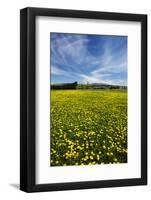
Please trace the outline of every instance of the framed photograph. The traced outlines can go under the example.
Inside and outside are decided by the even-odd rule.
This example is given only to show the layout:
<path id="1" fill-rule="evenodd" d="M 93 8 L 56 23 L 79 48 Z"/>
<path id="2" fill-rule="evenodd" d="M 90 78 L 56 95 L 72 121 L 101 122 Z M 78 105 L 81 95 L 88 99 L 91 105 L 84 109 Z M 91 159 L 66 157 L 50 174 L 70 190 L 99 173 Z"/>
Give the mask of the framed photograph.
<path id="1" fill-rule="evenodd" d="M 26 8 L 21 10 L 20 15 L 20 134 L 20 189 L 27 192 L 98 188 L 143 185 L 147 185 L 147 15 L 118 13 L 38 8 Z"/>

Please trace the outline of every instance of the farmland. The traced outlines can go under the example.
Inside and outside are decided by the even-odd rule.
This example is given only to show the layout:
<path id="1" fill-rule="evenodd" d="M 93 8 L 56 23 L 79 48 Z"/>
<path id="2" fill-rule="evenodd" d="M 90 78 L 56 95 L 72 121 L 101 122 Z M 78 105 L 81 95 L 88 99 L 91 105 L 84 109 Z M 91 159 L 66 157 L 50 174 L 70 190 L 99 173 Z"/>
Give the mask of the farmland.
<path id="1" fill-rule="evenodd" d="M 50 155 L 50 166 L 58 166 L 85 165 L 102 164 L 123 163 L 127 163 L 127 91 L 113 90 L 53 90 L 50 95 L 51 106 L 50 110 L 51 114 L 51 118 Z"/>

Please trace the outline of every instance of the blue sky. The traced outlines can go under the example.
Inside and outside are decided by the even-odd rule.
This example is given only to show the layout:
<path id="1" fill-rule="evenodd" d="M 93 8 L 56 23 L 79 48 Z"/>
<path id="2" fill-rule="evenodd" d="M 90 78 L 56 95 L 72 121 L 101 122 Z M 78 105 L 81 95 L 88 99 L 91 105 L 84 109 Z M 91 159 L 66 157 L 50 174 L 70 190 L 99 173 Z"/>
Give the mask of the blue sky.
<path id="1" fill-rule="evenodd" d="M 51 83 L 67 83 L 71 82 L 78 81 L 78 83 L 100 83 L 118 85 L 127 85 L 127 36 L 98 35 L 79 34 L 61 33 L 50 33 L 50 40 L 51 43 L 50 48 L 50 56 L 51 78 Z"/>

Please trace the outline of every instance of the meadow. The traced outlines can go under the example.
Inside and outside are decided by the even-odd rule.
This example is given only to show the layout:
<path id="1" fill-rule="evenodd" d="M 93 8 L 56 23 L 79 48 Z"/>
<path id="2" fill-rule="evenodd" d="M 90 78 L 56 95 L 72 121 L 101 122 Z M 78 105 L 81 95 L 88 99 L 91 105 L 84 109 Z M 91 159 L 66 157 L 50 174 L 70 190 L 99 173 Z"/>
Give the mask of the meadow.
<path id="1" fill-rule="evenodd" d="M 50 93 L 51 109 L 50 107 L 51 116 L 50 157 L 50 166 L 60 166 L 83 165 L 104 164 L 123 163 L 127 163 L 127 91 L 113 90 L 55 90 Z"/>

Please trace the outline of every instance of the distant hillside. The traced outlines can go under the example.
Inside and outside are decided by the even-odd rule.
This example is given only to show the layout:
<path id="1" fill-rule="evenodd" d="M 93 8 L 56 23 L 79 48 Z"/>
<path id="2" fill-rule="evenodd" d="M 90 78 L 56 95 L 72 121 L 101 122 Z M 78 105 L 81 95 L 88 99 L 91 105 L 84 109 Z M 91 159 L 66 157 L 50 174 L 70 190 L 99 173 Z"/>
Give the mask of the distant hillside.
<path id="1" fill-rule="evenodd" d="M 50 86 L 52 90 L 59 90 L 70 89 L 68 90 L 73 89 L 93 89 L 98 90 L 96 89 L 109 90 L 127 90 L 127 86 L 113 85 L 109 85 L 102 83 L 94 83 L 88 84 L 90 83 L 84 84 L 78 84 L 78 82 L 75 82 L 71 83 L 65 83 L 55 84 L 51 84 L 51 86 Z"/>
<path id="2" fill-rule="evenodd" d="M 107 89 L 105 90 L 110 89 L 127 89 L 127 86 L 112 85 L 105 84 L 101 83 L 93 83 L 91 84 L 78 84 L 78 87 L 76 88 L 81 89 Z"/>

